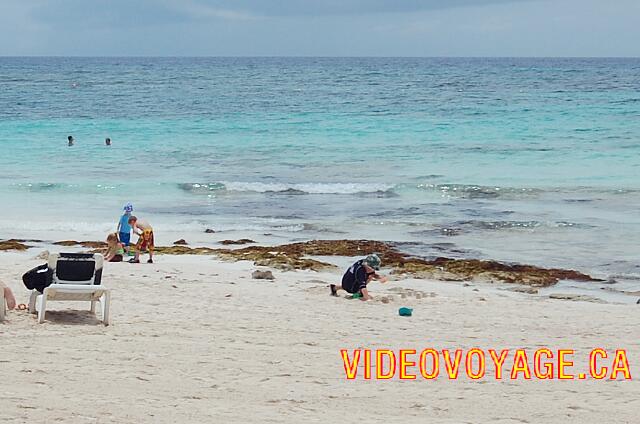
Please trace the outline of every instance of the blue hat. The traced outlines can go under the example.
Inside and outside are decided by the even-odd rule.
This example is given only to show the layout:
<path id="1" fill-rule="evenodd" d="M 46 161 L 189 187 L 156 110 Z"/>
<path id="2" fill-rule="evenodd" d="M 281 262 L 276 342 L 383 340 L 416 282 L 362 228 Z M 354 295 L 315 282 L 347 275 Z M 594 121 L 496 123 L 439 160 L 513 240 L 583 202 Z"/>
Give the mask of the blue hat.
<path id="1" fill-rule="evenodd" d="M 123 208 L 125 212 L 132 212 L 133 210 L 133 205 L 131 203 L 127 203 L 124 207 L 125 208 Z"/>

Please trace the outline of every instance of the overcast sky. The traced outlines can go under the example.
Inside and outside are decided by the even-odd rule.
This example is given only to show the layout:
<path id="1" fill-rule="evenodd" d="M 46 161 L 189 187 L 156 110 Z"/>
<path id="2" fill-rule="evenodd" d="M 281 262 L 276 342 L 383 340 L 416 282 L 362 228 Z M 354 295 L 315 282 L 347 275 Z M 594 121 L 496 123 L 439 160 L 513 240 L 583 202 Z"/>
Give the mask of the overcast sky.
<path id="1" fill-rule="evenodd" d="M 640 0 L 0 0 L 0 55 L 171 56 L 505 56 L 640 56 Z"/>

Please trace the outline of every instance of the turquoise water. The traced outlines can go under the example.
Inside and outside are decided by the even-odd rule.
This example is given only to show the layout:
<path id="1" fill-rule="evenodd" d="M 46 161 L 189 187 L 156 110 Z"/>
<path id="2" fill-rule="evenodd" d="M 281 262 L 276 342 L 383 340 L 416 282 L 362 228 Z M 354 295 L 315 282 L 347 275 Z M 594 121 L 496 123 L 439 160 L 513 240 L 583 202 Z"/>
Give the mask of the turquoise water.
<path id="1" fill-rule="evenodd" d="M 183 58 L 0 58 L 0 197 L 4 206 L 0 221 L 0 236 L 7 237 L 102 238 L 114 226 L 122 204 L 128 201 L 157 228 L 160 243 L 188 236 L 197 243 L 213 243 L 220 238 L 247 236 L 266 242 L 313 238 L 360 237 L 408 242 L 405 247 L 422 255 L 469 256 L 573 267 L 634 282 L 639 275 L 637 238 L 640 230 L 640 59 Z M 75 136 L 76 146 L 66 147 L 67 134 Z M 203 234 L 206 227 L 220 231 L 214 236 Z M 104 137 L 112 138 L 114 146 L 104 147 Z"/>

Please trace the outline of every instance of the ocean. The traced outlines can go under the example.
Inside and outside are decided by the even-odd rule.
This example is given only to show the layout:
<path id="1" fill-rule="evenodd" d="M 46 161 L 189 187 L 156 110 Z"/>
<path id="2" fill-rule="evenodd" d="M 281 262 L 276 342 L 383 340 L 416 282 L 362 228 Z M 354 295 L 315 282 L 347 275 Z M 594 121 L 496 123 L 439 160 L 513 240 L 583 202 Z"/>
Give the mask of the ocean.
<path id="1" fill-rule="evenodd" d="M 213 244 L 220 239 L 247 237 L 266 244 L 317 238 L 365 238 L 399 242 L 404 250 L 423 256 L 473 257 L 572 268 L 617 281 L 616 291 L 640 291 L 639 241 L 640 216 L 640 59 L 362 58 L 1 58 L 0 63 L 0 238 L 103 239 L 114 229 L 124 203 L 133 202 L 136 214 L 154 224 L 159 245 L 183 238 L 193 244 Z M 75 137 L 75 146 L 67 147 L 67 135 Z M 104 138 L 111 137 L 113 146 L 105 147 Z"/>

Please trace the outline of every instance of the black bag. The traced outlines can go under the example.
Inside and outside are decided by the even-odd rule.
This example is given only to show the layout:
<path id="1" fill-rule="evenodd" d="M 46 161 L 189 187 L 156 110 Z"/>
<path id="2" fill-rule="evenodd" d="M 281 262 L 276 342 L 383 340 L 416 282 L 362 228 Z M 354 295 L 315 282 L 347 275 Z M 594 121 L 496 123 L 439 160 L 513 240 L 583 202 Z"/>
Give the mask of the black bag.
<path id="1" fill-rule="evenodd" d="M 30 290 L 37 290 L 42 293 L 46 287 L 48 287 L 51 283 L 51 274 L 47 264 L 44 264 L 32 269 L 23 275 L 22 279 L 25 286 Z"/>

